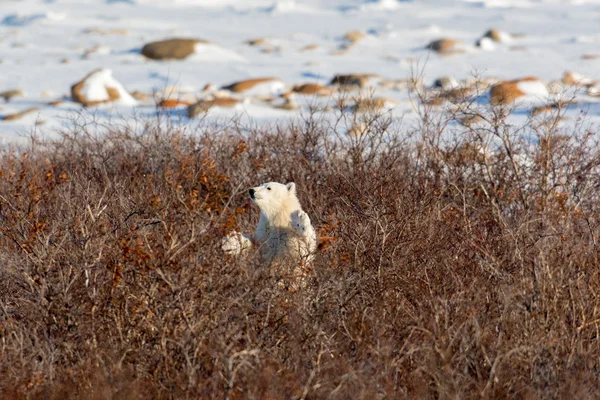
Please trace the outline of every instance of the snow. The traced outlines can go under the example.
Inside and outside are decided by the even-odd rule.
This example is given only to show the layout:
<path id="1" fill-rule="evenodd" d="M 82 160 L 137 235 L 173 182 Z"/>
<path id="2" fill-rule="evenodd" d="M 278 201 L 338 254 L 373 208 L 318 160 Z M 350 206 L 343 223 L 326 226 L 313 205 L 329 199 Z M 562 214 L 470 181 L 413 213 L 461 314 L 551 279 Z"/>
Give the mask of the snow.
<path id="1" fill-rule="evenodd" d="M 541 100 L 545 100 L 548 98 L 549 94 L 548 90 L 546 86 L 543 82 L 535 80 L 522 80 L 517 85 L 518 89 L 527 95 L 536 97 Z"/>
<path id="2" fill-rule="evenodd" d="M 112 71 L 109 69 L 101 69 L 89 75 L 85 80 L 81 93 L 85 97 L 88 102 L 103 102 L 109 100 L 110 98 L 107 88 L 115 89 L 118 92 L 119 96 L 115 103 L 116 105 L 134 106 L 137 104 L 136 100 L 127 92 L 119 82 L 112 77 Z"/>
<path id="3" fill-rule="evenodd" d="M 600 58 L 581 56 L 600 53 L 598 27 L 600 19 L 600 1 L 592 0 L 251 0 L 0 0 L 0 92 L 19 88 L 25 95 L 5 103 L 0 98 L 0 142 L 19 140 L 19 134 L 34 129 L 50 134 L 64 123 L 66 117 L 82 110 L 81 105 L 70 101 L 70 87 L 95 69 L 111 70 L 113 75 L 98 77 L 99 84 L 85 89 L 102 99 L 102 83 L 118 84 L 120 91 L 141 92 L 153 99 L 153 94 L 174 91 L 193 99 L 203 97 L 202 89 L 209 83 L 218 88 L 237 81 L 268 76 L 279 78 L 277 82 L 241 95 L 245 98 L 266 94 L 278 96 L 298 84 L 311 83 L 327 85 L 336 74 L 377 74 L 381 79 L 372 79 L 364 89 L 378 97 L 392 99 L 397 103 L 391 112 L 405 121 L 416 118 L 414 98 L 404 84 L 383 85 L 382 81 L 394 82 L 407 81 L 415 74 L 420 75 L 424 86 L 429 87 L 440 77 L 449 77 L 460 83 L 475 75 L 490 79 L 513 80 L 525 76 L 535 76 L 543 82 L 536 88 L 534 82 L 522 82 L 541 101 L 549 96 L 542 88 L 562 79 L 565 71 L 576 71 L 590 87 L 576 93 L 591 122 L 600 122 Z M 145 43 L 174 37 L 206 39 L 211 43 L 198 43 L 193 55 L 184 60 L 168 61 L 149 60 L 139 54 Z M 265 102 L 251 101 L 230 109 L 220 109 L 210 113 L 225 118 L 241 113 L 254 121 L 285 121 L 307 111 L 314 98 L 306 95 L 309 101 L 298 100 L 300 112 L 278 109 Z M 152 117 L 157 111 L 151 100 L 137 102 L 125 94 L 120 102 L 97 113 L 97 118 L 137 115 Z M 458 40 L 463 51 L 445 55 L 429 52 L 424 46 L 440 37 Z M 497 29 L 505 35 L 500 44 L 483 39 L 479 48 L 476 44 L 489 29 Z M 14 121 L 1 121 L 2 116 L 38 106 L 39 111 Z M 356 30 L 367 33 L 366 37 L 351 45 L 343 40 L 345 33 Z M 250 47 L 246 40 L 264 38 L 265 44 Z M 574 105 L 566 116 L 575 121 L 579 110 Z M 515 114 L 516 120 L 526 121 L 528 113 Z M 61 99 L 65 101 L 57 106 L 48 103 Z"/>

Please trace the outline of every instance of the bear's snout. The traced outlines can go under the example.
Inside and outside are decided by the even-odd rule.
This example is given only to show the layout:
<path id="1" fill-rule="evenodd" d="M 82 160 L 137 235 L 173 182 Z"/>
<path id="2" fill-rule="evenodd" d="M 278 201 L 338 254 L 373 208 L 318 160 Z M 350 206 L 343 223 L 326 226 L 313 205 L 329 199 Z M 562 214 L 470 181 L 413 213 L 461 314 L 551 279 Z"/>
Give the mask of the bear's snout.
<path id="1" fill-rule="evenodd" d="M 249 188 L 249 193 L 251 198 L 254 199 L 255 190 L 251 188 L 250 190 Z"/>

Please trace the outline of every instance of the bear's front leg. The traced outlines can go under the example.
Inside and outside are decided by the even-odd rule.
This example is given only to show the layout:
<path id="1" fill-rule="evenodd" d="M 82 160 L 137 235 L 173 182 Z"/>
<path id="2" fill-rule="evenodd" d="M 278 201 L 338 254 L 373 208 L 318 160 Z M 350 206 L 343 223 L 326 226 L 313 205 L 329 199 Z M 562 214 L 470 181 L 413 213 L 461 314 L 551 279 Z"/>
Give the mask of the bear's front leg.
<path id="1" fill-rule="evenodd" d="M 235 231 L 230 233 L 226 236 L 221 239 L 221 249 L 226 253 L 230 255 L 239 255 L 243 253 L 252 248 L 253 244 L 252 238 L 249 236 Z"/>
<path id="2" fill-rule="evenodd" d="M 312 237 L 315 233 L 313 226 L 312 226 L 310 218 L 307 213 L 302 210 L 295 210 L 291 215 L 291 223 L 292 227 L 296 233 L 302 237 Z"/>
<path id="3" fill-rule="evenodd" d="M 317 236 L 314 228 L 307 213 L 300 209 L 295 211 L 291 215 L 291 222 L 292 228 L 301 239 L 300 246 L 300 254 L 303 260 L 307 264 L 311 262 L 317 249 Z"/>

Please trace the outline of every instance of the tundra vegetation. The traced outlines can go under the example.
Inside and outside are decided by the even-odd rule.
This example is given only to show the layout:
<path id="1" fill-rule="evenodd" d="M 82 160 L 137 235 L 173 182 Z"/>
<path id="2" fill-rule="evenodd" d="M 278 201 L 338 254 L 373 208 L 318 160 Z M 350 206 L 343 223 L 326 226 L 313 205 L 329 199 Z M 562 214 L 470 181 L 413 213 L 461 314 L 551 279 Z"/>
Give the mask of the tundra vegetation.
<path id="1" fill-rule="evenodd" d="M 510 107 L 471 102 L 433 113 L 428 105 L 418 107 L 419 123 L 404 124 L 383 113 L 351 114 L 342 105 L 335 120 L 311 114 L 280 125 L 215 124 L 202 119 L 194 131 L 184 131 L 170 120 L 142 121 L 135 130 L 117 122 L 98 126 L 86 116 L 48 142 L 33 136 L 24 148 L 3 147 L 0 157 L 0 387 L 1 398 L 91 398 L 355 399 L 594 398 L 600 390 L 600 266 L 598 258 L 600 191 L 598 132 L 582 120 L 564 124 L 562 103 L 518 126 L 510 122 Z M 269 181 L 296 182 L 302 206 L 319 232 L 321 243 L 304 288 L 290 291 L 276 283 L 286 278 L 286 269 L 264 266 L 255 252 L 244 258 L 228 258 L 220 249 L 221 238 L 231 231 L 253 232 L 258 222 L 258 209 L 248 201 L 247 188 Z"/>

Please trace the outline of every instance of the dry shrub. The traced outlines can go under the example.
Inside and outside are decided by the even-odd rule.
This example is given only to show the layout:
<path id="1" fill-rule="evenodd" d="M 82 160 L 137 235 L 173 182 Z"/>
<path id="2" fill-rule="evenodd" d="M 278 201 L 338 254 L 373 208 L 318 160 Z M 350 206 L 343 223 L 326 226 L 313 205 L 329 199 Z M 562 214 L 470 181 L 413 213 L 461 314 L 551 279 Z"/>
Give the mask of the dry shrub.
<path id="1" fill-rule="evenodd" d="M 561 110 L 543 123 L 533 119 L 520 128 L 507 123 L 508 110 L 470 103 L 434 117 L 425 107 L 417 131 L 403 128 L 385 116 L 342 116 L 334 123 L 311 116 L 282 127 L 217 127 L 204 122 L 192 136 L 183 134 L 173 125 L 148 124 L 140 133 L 116 127 L 96 136 L 92 123 L 64 133 L 55 141 L 32 144 L 25 150 L 5 149 L 0 158 L 0 390 L 5 398 L 291 398 L 295 399 L 340 398 L 562 398 L 568 394 L 592 399 L 600 388 L 600 271 L 597 248 L 599 195 L 597 134 L 582 128 L 563 133 L 558 122 Z M 286 277 L 262 264 L 256 254 L 243 259 L 229 259 L 219 250 L 219 239 L 233 228 L 252 233 L 259 217 L 257 208 L 249 203 L 245 188 L 270 181 L 296 181 L 302 203 L 325 240 L 312 269 L 309 287 L 296 291 L 281 289 L 277 282 Z M 342 127 L 360 122 L 365 128 L 358 137 L 344 137 Z M 477 116 L 478 124 L 459 124 L 467 116 Z"/>

